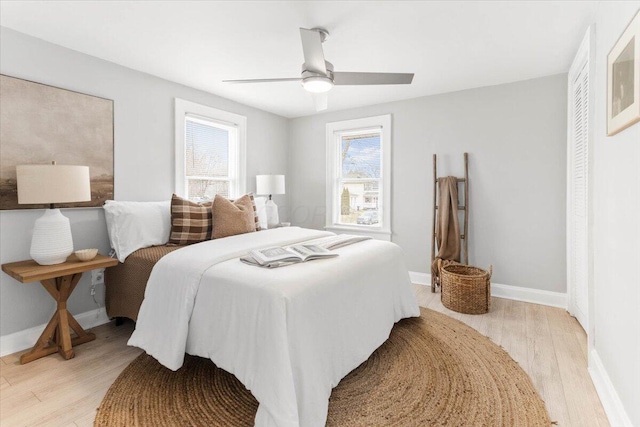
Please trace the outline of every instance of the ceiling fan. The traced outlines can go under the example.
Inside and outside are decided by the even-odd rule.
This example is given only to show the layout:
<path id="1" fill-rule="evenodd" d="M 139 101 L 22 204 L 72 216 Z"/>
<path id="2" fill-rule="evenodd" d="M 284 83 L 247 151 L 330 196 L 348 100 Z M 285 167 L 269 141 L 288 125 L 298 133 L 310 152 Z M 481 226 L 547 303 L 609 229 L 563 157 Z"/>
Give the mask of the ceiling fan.
<path id="1" fill-rule="evenodd" d="M 334 71 L 333 64 L 325 60 L 322 45 L 329 35 L 328 31 L 322 28 L 314 28 L 310 29 L 300 28 L 304 57 L 302 67 L 301 78 L 279 78 L 232 80 L 222 80 L 227 83 L 263 83 L 297 81 L 301 82 L 304 89 L 313 94 L 317 111 L 327 109 L 327 92 L 335 85 L 375 85 L 398 84 L 412 84 L 414 73 L 386 73 L 364 72 L 342 72 Z"/>

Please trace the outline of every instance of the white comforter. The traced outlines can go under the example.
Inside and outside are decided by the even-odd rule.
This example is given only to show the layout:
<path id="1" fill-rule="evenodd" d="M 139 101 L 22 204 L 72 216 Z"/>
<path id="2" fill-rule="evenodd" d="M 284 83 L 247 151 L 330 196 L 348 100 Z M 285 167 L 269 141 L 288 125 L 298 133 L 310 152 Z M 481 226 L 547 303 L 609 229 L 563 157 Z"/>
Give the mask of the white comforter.
<path id="1" fill-rule="evenodd" d="M 135 330 L 128 344 L 143 349 L 169 369 L 176 370 L 182 366 L 185 353 L 209 358 L 219 367 L 234 374 L 260 402 L 254 425 L 261 427 L 312 427 L 325 425 L 331 389 L 347 374 L 370 356 L 388 337 L 394 323 L 403 318 L 419 316 L 419 308 L 412 289 L 401 249 L 393 243 L 370 240 L 337 249 L 338 257 L 270 269 L 246 265 L 237 259 L 252 249 L 277 245 L 282 246 L 327 236 L 331 233 L 294 227 L 288 227 L 236 236 L 192 245 L 166 255 L 155 266 L 149 279 Z"/>

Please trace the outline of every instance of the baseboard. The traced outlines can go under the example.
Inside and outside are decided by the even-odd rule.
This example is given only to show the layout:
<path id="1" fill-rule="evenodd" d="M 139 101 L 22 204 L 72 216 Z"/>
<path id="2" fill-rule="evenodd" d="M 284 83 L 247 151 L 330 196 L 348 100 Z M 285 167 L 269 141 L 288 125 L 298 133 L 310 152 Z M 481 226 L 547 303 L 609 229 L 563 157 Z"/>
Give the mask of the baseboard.
<path id="1" fill-rule="evenodd" d="M 37 326 L 0 337 L 0 357 L 15 353 L 29 348 L 33 346 L 45 328 L 46 324 Z M 99 308 L 83 313 L 74 316 L 83 329 L 89 329 L 109 322 L 109 319 L 104 308 Z"/>
<path id="2" fill-rule="evenodd" d="M 493 283 L 492 281 L 491 286 L 491 294 L 496 297 L 526 302 L 562 308 L 567 309 L 567 294 L 563 293 L 515 286 Z M 431 274 L 420 272 L 409 272 L 412 283 L 422 285 L 431 285 Z"/>
<path id="3" fill-rule="evenodd" d="M 631 421 L 612 383 L 596 350 L 590 350 L 589 357 L 589 366 L 588 370 L 596 390 L 599 396 L 606 414 L 612 427 L 632 427 Z"/>
<path id="4" fill-rule="evenodd" d="M 413 284 L 423 285 L 427 286 L 431 286 L 431 274 L 419 272 L 415 272 L 411 271 L 409 272 L 410 276 L 410 279 Z"/>

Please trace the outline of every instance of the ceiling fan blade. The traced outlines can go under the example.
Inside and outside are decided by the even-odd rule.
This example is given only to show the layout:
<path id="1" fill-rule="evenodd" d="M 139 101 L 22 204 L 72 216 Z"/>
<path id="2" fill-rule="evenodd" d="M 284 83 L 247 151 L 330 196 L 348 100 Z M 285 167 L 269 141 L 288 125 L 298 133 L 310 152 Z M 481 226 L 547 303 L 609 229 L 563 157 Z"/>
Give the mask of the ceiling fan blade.
<path id="1" fill-rule="evenodd" d="M 268 79 L 256 79 L 234 80 L 224 80 L 221 82 L 230 83 L 259 83 L 280 82 L 297 81 L 301 81 L 301 78 L 270 78 L 272 79 L 266 78 Z"/>
<path id="2" fill-rule="evenodd" d="M 322 93 L 312 93 L 314 104 L 316 111 L 323 111 L 327 109 L 328 107 L 328 94 L 329 93 L 326 92 Z"/>
<path id="3" fill-rule="evenodd" d="M 333 72 L 334 82 L 335 85 L 374 85 L 397 84 L 411 84 L 414 76 L 414 73 L 381 73 L 359 72 Z"/>
<path id="4" fill-rule="evenodd" d="M 327 73 L 322 45 L 322 39 L 319 31 L 300 28 L 300 31 L 302 43 L 306 70 L 312 72 L 326 75 Z"/>

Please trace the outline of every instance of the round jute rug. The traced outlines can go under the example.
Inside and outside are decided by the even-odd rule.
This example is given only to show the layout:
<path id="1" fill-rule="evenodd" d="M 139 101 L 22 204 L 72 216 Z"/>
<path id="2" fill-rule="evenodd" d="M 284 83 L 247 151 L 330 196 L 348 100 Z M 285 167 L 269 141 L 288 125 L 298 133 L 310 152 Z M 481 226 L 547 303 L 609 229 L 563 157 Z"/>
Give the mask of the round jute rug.
<path id="1" fill-rule="evenodd" d="M 402 320 L 394 327 L 390 337 L 371 357 L 341 381 L 331 394 L 327 426 L 549 426 L 550 422 L 544 405 L 527 375 L 504 350 L 465 324 L 434 311 L 421 308 L 421 318 Z M 258 403 L 234 376 L 218 368 L 209 359 L 187 356 L 183 367 L 175 373 L 166 369 L 151 357 L 143 353 L 125 369 L 110 388 L 99 407 L 95 421 L 95 426 L 252 426 Z"/>

